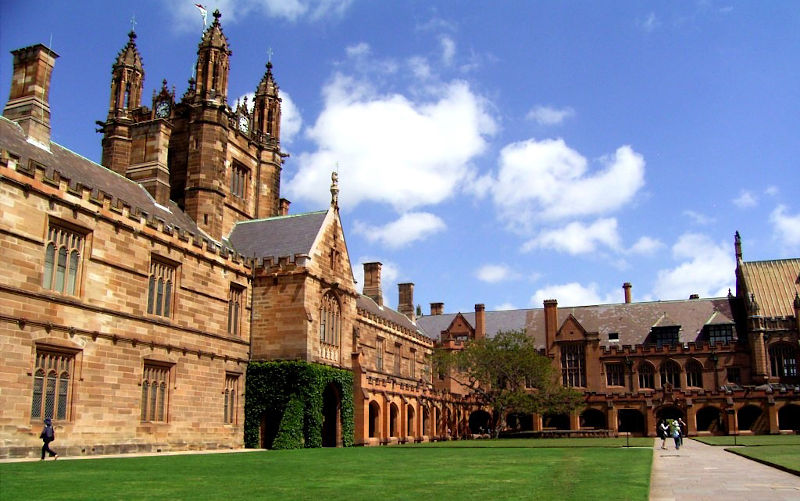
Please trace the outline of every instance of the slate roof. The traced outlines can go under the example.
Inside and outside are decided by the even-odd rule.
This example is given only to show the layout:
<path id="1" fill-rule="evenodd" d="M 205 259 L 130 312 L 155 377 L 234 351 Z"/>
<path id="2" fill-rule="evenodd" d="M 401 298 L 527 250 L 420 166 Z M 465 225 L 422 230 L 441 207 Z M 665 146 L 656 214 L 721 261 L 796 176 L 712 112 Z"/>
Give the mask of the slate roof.
<path id="1" fill-rule="evenodd" d="M 357 299 L 357 307 L 366 311 L 378 317 L 383 318 L 397 325 L 418 333 L 420 335 L 428 337 L 419 327 L 403 314 L 385 306 L 381 307 L 369 296 L 361 295 Z"/>
<path id="2" fill-rule="evenodd" d="M 793 301 L 796 295 L 800 293 L 800 258 L 763 261 L 743 262 L 740 267 L 740 271 L 744 280 L 747 292 L 753 294 L 759 307 L 758 314 L 767 317 L 795 316 Z"/>
<path id="3" fill-rule="evenodd" d="M 309 255 L 315 240 L 321 229 L 327 215 L 326 210 L 295 215 L 281 216 L 270 218 L 237 222 L 227 240 L 235 250 L 246 257 L 264 258 L 269 257 L 276 258 L 304 254 Z"/>
<path id="4" fill-rule="evenodd" d="M 197 235 L 202 235 L 195 222 L 172 201 L 164 206 L 158 205 L 148 192 L 141 185 L 51 141 L 49 152 L 28 142 L 25 134 L 17 123 L 0 116 L 0 149 L 5 149 L 19 157 L 19 165 L 27 167 L 31 160 L 45 167 L 46 176 L 52 179 L 54 171 L 67 180 L 72 188 L 77 189 L 79 184 L 91 190 L 96 194 L 101 191 L 112 199 L 112 206 L 122 202 L 132 207 L 164 221 L 167 225 L 180 228 Z"/>
<path id="5" fill-rule="evenodd" d="M 571 314 L 589 332 L 598 332 L 600 345 L 635 345 L 650 342 L 647 338 L 653 326 L 680 325 L 679 340 L 684 343 L 702 340 L 703 327 L 708 323 L 724 323 L 733 324 L 734 317 L 731 303 L 728 298 L 701 299 L 613 304 L 558 308 L 559 328 Z M 486 335 L 490 337 L 502 330 L 525 329 L 534 336 L 538 347 L 543 348 L 545 344 L 544 308 L 524 310 L 485 311 Z M 447 328 L 457 314 L 444 314 L 418 318 L 417 324 L 430 338 L 439 339 L 441 331 Z M 474 327 L 475 314 L 471 312 L 462 315 Z M 608 333 L 619 333 L 619 342 L 609 342 Z"/>

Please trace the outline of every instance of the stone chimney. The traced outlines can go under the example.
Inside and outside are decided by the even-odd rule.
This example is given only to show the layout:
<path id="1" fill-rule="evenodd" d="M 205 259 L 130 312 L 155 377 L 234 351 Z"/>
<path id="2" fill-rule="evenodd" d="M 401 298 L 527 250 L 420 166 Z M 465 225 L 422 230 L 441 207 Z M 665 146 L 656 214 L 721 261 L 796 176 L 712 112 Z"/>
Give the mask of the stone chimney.
<path id="1" fill-rule="evenodd" d="M 10 52 L 13 56 L 13 73 L 9 99 L 3 112 L 3 116 L 18 123 L 29 139 L 49 149 L 51 132 L 50 121 L 49 92 L 52 72 L 57 54 L 42 44 L 38 44 Z"/>
<path id="2" fill-rule="evenodd" d="M 413 292 L 414 293 L 414 283 L 402 283 L 398 285 L 399 292 L 398 307 L 398 311 L 408 317 L 412 322 L 416 321 Z"/>
<path id="3" fill-rule="evenodd" d="M 626 304 L 630 304 L 632 300 L 631 293 L 632 284 L 629 282 L 625 282 L 622 286 L 624 290 L 624 300 Z"/>
<path id="4" fill-rule="evenodd" d="M 484 304 L 475 304 L 475 339 L 483 339 L 486 337 L 485 320 L 485 308 Z"/>
<path id="5" fill-rule="evenodd" d="M 444 303 L 440 302 L 435 302 L 437 303 L 430 303 L 430 314 L 431 316 L 436 315 L 442 315 L 444 311 Z"/>
<path id="6" fill-rule="evenodd" d="M 557 300 L 553 299 L 548 299 L 543 301 L 545 318 L 546 353 L 549 355 L 554 353 L 555 338 L 558 328 L 558 323 Z"/>
<path id="7" fill-rule="evenodd" d="M 383 306 L 381 286 L 381 273 L 382 263 L 378 262 L 372 262 L 368 263 L 364 263 L 364 279 L 363 294 L 368 297 L 374 300 L 379 306 Z"/>
<path id="8" fill-rule="evenodd" d="M 281 198 L 279 201 L 279 215 L 281 216 L 285 216 L 289 215 L 289 209 L 291 202 L 285 198 Z"/>

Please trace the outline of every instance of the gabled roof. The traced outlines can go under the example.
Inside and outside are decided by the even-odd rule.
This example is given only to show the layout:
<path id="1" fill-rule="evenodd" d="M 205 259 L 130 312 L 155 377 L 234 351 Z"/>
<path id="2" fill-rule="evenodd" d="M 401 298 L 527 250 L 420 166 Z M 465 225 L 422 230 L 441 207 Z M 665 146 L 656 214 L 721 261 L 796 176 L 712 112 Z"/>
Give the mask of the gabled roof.
<path id="1" fill-rule="evenodd" d="M 122 203 L 130 206 L 133 212 L 140 210 L 146 212 L 148 216 L 160 219 L 173 228 L 177 227 L 200 236 L 202 235 L 195 222 L 178 207 L 174 202 L 170 201 L 164 206 L 157 204 L 148 192 L 141 185 L 55 143 L 51 142 L 49 151 L 30 143 L 18 124 L 0 116 L 0 148 L 19 156 L 19 165 L 27 167 L 32 160 L 44 167 L 47 177 L 52 179 L 56 171 L 61 178 L 68 180 L 71 187 L 77 189 L 78 184 L 91 190 L 95 193 L 102 192 L 112 199 L 112 207 Z"/>
<path id="2" fill-rule="evenodd" d="M 318 211 L 309 213 L 237 222 L 228 238 L 231 245 L 237 252 L 246 257 L 265 258 L 293 257 L 298 254 L 310 255 L 314 243 L 321 229 L 329 211 Z"/>
<path id="3" fill-rule="evenodd" d="M 612 345 L 632 345 L 644 343 L 652 328 L 661 318 L 668 318 L 666 322 L 658 325 L 677 325 L 681 327 L 679 341 L 683 343 L 697 341 L 706 322 L 722 323 L 722 319 L 727 319 L 727 323 L 733 324 L 732 305 L 728 298 L 709 298 L 684 300 L 613 304 L 558 308 L 558 329 L 572 315 L 587 332 L 598 333 L 600 345 L 611 345 L 608 340 L 608 333 L 619 333 L 619 340 Z M 545 344 L 545 317 L 543 308 L 525 310 L 485 311 L 486 336 L 491 338 L 499 331 L 526 329 L 529 335 L 534 335 L 537 347 L 543 348 Z M 430 338 L 439 339 L 441 331 L 446 329 L 456 314 L 445 314 L 420 317 L 416 323 Z M 463 317 L 474 326 L 474 313 L 466 313 Z"/>
<path id="4" fill-rule="evenodd" d="M 744 281 L 747 293 L 754 295 L 759 308 L 758 314 L 765 317 L 795 316 L 793 301 L 796 295 L 800 293 L 800 258 L 747 262 L 743 262 L 740 267 L 741 275 Z"/>

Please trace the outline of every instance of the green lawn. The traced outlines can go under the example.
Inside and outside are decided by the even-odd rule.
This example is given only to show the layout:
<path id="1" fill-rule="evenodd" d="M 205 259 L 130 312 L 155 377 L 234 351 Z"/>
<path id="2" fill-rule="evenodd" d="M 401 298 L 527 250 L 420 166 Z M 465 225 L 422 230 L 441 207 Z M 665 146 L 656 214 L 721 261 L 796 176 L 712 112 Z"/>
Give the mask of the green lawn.
<path id="1" fill-rule="evenodd" d="M 464 448 L 515 448 L 519 447 L 528 448 L 569 447 L 626 447 L 626 437 L 616 437 L 613 438 L 527 438 L 463 440 L 455 441 L 422 443 L 405 445 L 405 447 Z M 654 438 L 638 437 L 629 437 L 627 444 L 631 447 L 642 447 L 653 448 Z"/>
<path id="2" fill-rule="evenodd" d="M 449 442 L 459 447 L 394 447 L 268 451 L 244 453 L 147 457 L 117 459 L 67 460 L 0 464 L 0 499 L 7 501 L 19 499 L 222 499 L 226 501 L 261 499 L 321 499 L 325 500 L 394 499 L 435 500 L 458 499 L 559 499 L 646 500 L 648 496 L 652 454 L 652 438 L 647 448 L 593 447 L 503 447 L 504 441 L 471 441 L 481 447 L 464 447 L 462 442 Z"/>
<path id="3" fill-rule="evenodd" d="M 769 446 L 751 447 L 739 447 L 726 449 L 727 451 L 771 465 L 775 465 L 798 475 L 800 475 L 800 446 L 796 445 L 767 445 Z"/>
<path id="4" fill-rule="evenodd" d="M 736 445 L 756 446 L 777 445 L 800 445 L 800 435 L 747 435 L 735 437 Z M 692 438 L 708 445 L 723 446 L 734 446 L 734 436 L 709 436 L 707 437 L 695 437 Z"/>

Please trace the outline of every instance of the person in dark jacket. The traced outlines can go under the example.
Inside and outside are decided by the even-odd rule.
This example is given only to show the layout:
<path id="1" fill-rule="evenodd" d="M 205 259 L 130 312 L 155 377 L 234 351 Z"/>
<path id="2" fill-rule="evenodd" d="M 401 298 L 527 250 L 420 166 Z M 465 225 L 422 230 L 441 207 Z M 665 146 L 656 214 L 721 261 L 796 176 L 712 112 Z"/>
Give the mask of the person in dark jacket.
<path id="1" fill-rule="evenodd" d="M 58 454 L 54 451 L 50 449 L 49 444 L 55 439 L 55 435 L 51 419 L 47 417 L 44 421 L 44 427 L 40 435 L 40 437 L 43 441 L 41 456 L 41 460 L 45 460 L 45 454 L 49 452 L 49 456 L 54 458 L 54 460 L 58 460 Z"/>

